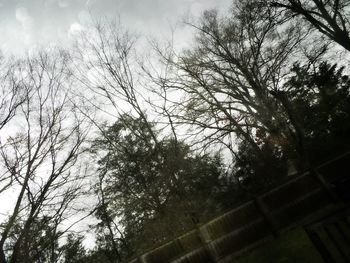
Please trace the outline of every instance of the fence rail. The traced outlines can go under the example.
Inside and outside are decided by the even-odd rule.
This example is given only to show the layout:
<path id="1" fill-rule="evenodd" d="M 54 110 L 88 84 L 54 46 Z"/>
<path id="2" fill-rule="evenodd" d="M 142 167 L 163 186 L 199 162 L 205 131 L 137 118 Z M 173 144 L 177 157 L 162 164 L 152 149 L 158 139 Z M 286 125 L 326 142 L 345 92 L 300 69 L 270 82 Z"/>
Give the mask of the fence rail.
<path id="1" fill-rule="evenodd" d="M 304 227 L 310 239 L 313 243 L 315 247 L 326 263 L 350 262 L 350 210 L 345 210 L 317 221 L 309 224 Z"/>
<path id="2" fill-rule="evenodd" d="M 340 208 L 344 207 L 344 203 L 340 200 L 332 187 L 337 181 L 349 178 L 348 174 L 337 174 L 332 177 L 329 173 L 329 167 L 335 162 L 329 161 L 310 172 L 297 176 L 273 189 L 264 193 L 253 200 L 249 201 L 179 237 L 128 262 L 131 263 L 203 263 L 207 262 L 218 263 L 231 262 L 235 257 L 267 240 L 272 239 L 292 227 L 308 223 L 332 213 Z M 350 157 L 350 152 L 334 160 L 339 163 L 342 158 L 347 162 Z M 325 177 L 323 170 L 328 171 Z"/>

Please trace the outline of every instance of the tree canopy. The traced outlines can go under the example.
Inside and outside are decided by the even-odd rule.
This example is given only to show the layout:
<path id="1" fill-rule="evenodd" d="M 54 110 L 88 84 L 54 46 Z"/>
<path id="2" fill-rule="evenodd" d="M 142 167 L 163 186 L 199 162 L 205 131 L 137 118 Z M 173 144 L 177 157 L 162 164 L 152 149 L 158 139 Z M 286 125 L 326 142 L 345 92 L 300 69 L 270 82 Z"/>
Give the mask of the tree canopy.
<path id="1" fill-rule="evenodd" d="M 224 13 L 206 9 L 198 19 L 184 21 L 194 35 L 191 44 L 180 50 L 175 48 L 170 40 L 164 44 L 154 41 L 146 45 L 119 23 L 102 20 L 90 25 L 77 40 L 74 50 L 56 49 L 29 54 L 24 58 L 0 58 L 0 197 L 11 196 L 12 207 L 0 216 L 0 263 L 33 262 L 122 262 L 152 247 L 174 238 L 232 207 L 256 196 L 284 180 L 313 168 L 329 158 L 350 150 L 350 75 L 347 60 L 349 49 L 349 1 L 295 0 L 232 1 L 232 7 Z M 85 233 L 93 233 L 94 241 L 89 241 Z"/>

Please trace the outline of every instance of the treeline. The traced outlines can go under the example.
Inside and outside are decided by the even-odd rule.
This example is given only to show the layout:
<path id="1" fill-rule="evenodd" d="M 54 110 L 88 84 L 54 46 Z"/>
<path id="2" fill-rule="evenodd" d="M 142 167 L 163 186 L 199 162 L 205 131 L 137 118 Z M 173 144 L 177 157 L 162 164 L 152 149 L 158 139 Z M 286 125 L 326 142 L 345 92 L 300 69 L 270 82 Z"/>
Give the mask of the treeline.
<path id="1" fill-rule="evenodd" d="M 232 8 L 222 15 L 215 10 L 208 10 L 194 22 L 185 22 L 194 32 L 192 45 L 183 50 L 176 49 L 172 42 L 150 42 L 151 48 L 139 45 L 138 39 L 119 24 L 103 20 L 87 28 L 77 40 L 75 47 L 68 51 L 56 50 L 41 52 L 23 59 L 2 58 L 1 65 L 0 126 L 1 131 L 0 160 L 1 164 L 0 191 L 2 200 L 10 200 L 10 208 L 1 218 L 0 263 L 33 262 L 122 262 L 151 247 L 173 238 L 233 206 L 250 198 L 297 173 L 310 169 L 326 159 L 350 149 L 350 81 L 346 64 L 350 49 L 349 0 L 324 1 L 320 0 L 248 0 L 232 2 Z M 84 231 L 76 225 L 86 225 L 96 236 L 94 247 L 88 250 L 84 246 Z"/>

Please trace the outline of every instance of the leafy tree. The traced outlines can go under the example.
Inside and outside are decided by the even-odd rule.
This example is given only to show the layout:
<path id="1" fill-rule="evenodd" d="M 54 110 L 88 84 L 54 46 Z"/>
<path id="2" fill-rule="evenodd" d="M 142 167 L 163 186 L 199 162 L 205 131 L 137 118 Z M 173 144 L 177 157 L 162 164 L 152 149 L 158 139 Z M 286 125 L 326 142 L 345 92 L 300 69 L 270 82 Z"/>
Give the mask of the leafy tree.
<path id="1" fill-rule="evenodd" d="M 315 65 L 309 65 L 303 66 L 296 64 L 292 70 L 294 74 L 286 84 L 288 91 L 287 95 L 291 101 L 294 110 L 298 115 L 306 134 L 307 149 L 311 158 L 314 163 L 329 158 L 330 155 L 340 153 L 348 149 L 350 145 L 350 121 L 350 85 L 349 76 L 344 73 L 344 67 L 337 68 L 337 65 L 331 65 L 325 62 Z"/>
<path id="2" fill-rule="evenodd" d="M 59 249 L 63 252 L 62 253 L 64 258 L 64 263 L 85 263 L 86 251 L 82 243 L 83 239 L 83 236 L 79 235 L 72 234 L 68 234 L 66 243 Z"/>
<path id="3" fill-rule="evenodd" d="M 31 225 L 31 226 L 21 244 L 17 249 L 18 251 L 18 260 L 21 262 L 57 262 L 59 257 L 59 247 L 58 240 L 61 233 L 58 231 L 56 226 L 52 223 L 50 218 L 46 217 L 41 218 L 36 218 Z M 12 230 L 9 236 L 9 240 L 6 244 L 5 251 L 12 251 L 15 244 L 18 239 L 21 235 L 23 230 L 23 221 L 18 220 Z"/>
<path id="4" fill-rule="evenodd" d="M 234 174 L 237 179 L 237 191 L 240 196 L 236 197 L 241 200 L 248 197 L 251 198 L 271 187 L 285 178 L 288 171 L 287 158 L 281 149 L 281 147 L 278 147 L 273 137 L 265 135 L 261 131 L 257 131 L 257 138 L 259 138 L 259 143 L 262 151 L 265 157 L 263 160 L 257 156 L 253 149 L 251 149 L 250 145 L 243 141 L 238 146 L 238 151 L 234 167 Z"/>
<path id="5" fill-rule="evenodd" d="M 100 200 L 100 204 L 96 215 L 101 221 L 100 233 L 106 232 L 108 237 L 113 240 L 121 257 L 163 241 L 175 236 L 214 214 L 225 207 L 227 197 L 223 192 L 228 193 L 229 186 L 225 177 L 223 165 L 220 157 L 207 155 L 201 156 L 192 154 L 189 147 L 183 142 L 172 139 L 158 139 L 156 144 L 152 140 L 152 135 L 148 133 L 149 125 L 144 125 L 143 120 L 124 116 L 125 117 L 106 129 L 103 137 L 95 141 L 96 150 L 105 154 L 99 161 L 101 175 L 97 190 Z M 153 134 L 157 134 L 154 124 L 151 124 L 153 128 Z M 123 256 L 121 250 L 127 251 Z M 172 219 L 176 217 L 176 222 Z"/>
<path id="6" fill-rule="evenodd" d="M 312 165 L 315 165 L 336 155 L 348 150 L 350 146 L 350 127 L 349 123 L 350 97 L 349 76 L 344 73 L 344 68 L 337 68 L 337 65 L 331 65 L 326 62 L 316 64 L 311 64 L 305 65 L 295 64 L 291 70 L 291 75 L 286 82 L 283 89 L 275 96 L 280 96 L 284 103 L 288 104 L 289 109 L 293 115 L 293 121 L 298 123 L 304 134 L 305 140 L 305 151 Z M 265 160 L 260 159 L 244 140 L 239 145 L 235 166 L 236 174 L 245 193 L 262 191 L 266 187 L 282 179 L 283 175 L 288 171 L 288 166 L 294 165 L 297 169 L 300 164 L 297 160 L 288 160 L 288 157 L 293 156 L 287 152 L 293 150 L 293 146 L 286 142 L 276 142 L 279 138 L 267 134 L 262 130 L 256 130 L 256 136 L 258 143 L 265 155 Z M 283 151 L 278 145 L 284 145 Z"/>

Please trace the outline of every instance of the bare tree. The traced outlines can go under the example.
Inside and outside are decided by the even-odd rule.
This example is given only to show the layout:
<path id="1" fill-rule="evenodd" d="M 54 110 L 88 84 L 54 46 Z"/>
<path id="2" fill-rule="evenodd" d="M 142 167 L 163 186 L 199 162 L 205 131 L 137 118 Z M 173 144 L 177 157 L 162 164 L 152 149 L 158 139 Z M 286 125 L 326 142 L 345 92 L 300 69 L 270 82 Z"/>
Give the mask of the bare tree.
<path id="1" fill-rule="evenodd" d="M 140 85 L 138 64 L 136 52 L 137 48 L 137 37 L 124 28 L 119 21 L 112 21 L 103 20 L 99 21 L 95 21 L 92 27 L 93 29 L 84 33 L 78 41 L 76 57 L 78 58 L 78 64 L 76 68 L 80 79 L 92 93 L 97 95 L 97 97 L 103 100 L 105 106 L 97 105 L 95 101 L 89 100 L 94 106 L 119 120 L 125 116 L 130 115 L 143 120 L 152 136 L 154 143 L 157 144 L 157 138 L 148 122 L 147 108 L 144 104 L 146 101 L 144 97 L 146 90 Z M 109 104 L 106 108 L 107 101 Z"/>
<path id="2" fill-rule="evenodd" d="M 77 110 L 69 94 L 69 90 L 71 83 L 71 74 L 68 67 L 69 57 L 65 52 L 57 53 L 40 53 L 37 57 L 29 58 L 21 62 L 21 70 L 17 76 L 26 92 L 26 100 L 19 108 L 18 120 L 20 127 L 16 133 L 7 136 L 6 142 L 2 143 L 0 149 L 2 161 L 7 173 L 12 175 L 13 181 L 10 188 L 17 190 L 17 195 L 13 209 L 3 227 L 0 242 L 0 262 L 31 262 L 33 246 L 29 245 L 35 237 L 30 235 L 33 224 L 40 218 L 47 218 L 57 228 L 66 218 L 68 212 L 72 212 L 71 202 L 81 193 L 84 173 L 79 168 L 79 161 L 84 150 L 83 145 L 86 139 L 89 128 L 85 118 Z M 20 225 L 20 231 L 10 247 L 8 244 L 12 232 L 19 219 L 22 223 Z M 9 251 L 5 251 L 5 245 L 9 246 Z"/>
<path id="3" fill-rule="evenodd" d="M 350 1 L 346 0 L 335 0 L 331 1 L 321 0 L 287 0 L 283 1 L 271 1 L 270 3 L 272 7 L 276 7 L 287 11 L 287 16 L 299 16 L 311 24 L 316 29 L 323 34 L 349 51 L 350 51 L 350 45 L 349 10 Z"/>
<path id="4" fill-rule="evenodd" d="M 19 69 L 19 65 L 17 62 L 10 59 L 1 58 L 0 67 L 0 73 L 1 71 L 0 80 L 1 80 L 0 87 L 0 130 L 13 118 L 15 114 L 18 107 L 24 102 L 25 98 L 24 93 L 21 87 L 21 83 L 17 79 L 16 73 Z"/>
<path id="5" fill-rule="evenodd" d="M 236 135 L 234 139 L 246 141 L 260 158 L 264 161 L 264 155 L 261 151 L 256 135 L 258 131 L 268 134 L 273 145 L 285 148 L 293 146 L 300 158 L 305 158 L 303 142 L 303 131 L 296 117 L 282 98 L 284 78 L 289 74 L 288 68 L 293 64 L 293 59 L 298 53 L 298 47 L 309 32 L 294 25 L 286 26 L 281 26 L 280 11 L 269 8 L 257 1 L 252 0 L 237 3 L 233 6 L 231 15 L 227 17 L 219 17 L 216 11 L 207 11 L 198 24 L 190 24 L 197 32 L 194 46 L 178 56 L 174 51 L 171 55 L 159 52 L 170 72 L 167 78 L 158 80 L 158 84 L 168 90 L 182 90 L 185 95 L 182 100 L 175 105 L 178 111 L 174 115 L 178 123 L 188 124 L 195 127 L 194 134 L 203 138 L 208 145 L 217 142 L 228 147 L 234 151 L 236 143 L 232 141 L 232 134 Z"/>

